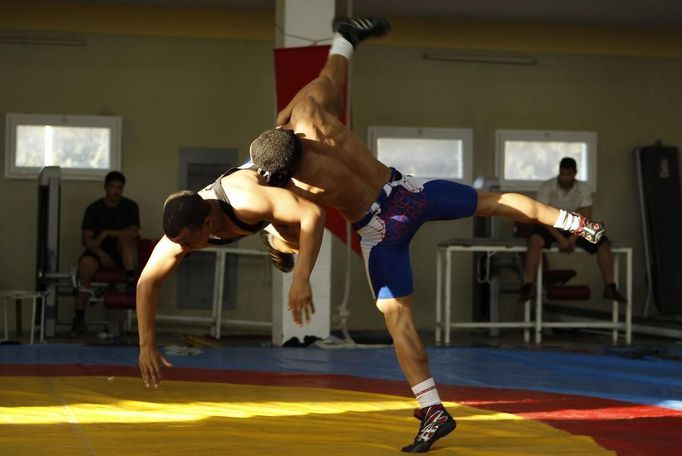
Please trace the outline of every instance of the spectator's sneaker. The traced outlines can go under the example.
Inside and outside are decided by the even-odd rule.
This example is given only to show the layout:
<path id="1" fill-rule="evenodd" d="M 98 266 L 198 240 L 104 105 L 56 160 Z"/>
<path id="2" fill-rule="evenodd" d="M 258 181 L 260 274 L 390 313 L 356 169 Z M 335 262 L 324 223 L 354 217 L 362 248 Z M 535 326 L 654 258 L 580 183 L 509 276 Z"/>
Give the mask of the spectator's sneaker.
<path id="1" fill-rule="evenodd" d="M 369 37 L 376 36 L 382 36 L 388 32 L 391 28 L 390 24 L 386 19 L 374 17 L 360 18 L 338 17 L 333 20 L 332 26 L 333 30 L 341 35 L 355 47 L 360 42 Z"/>
<path id="2" fill-rule="evenodd" d="M 98 339 L 103 340 L 110 340 L 115 338 L 116 337 L 108 332 L 109 331 L 104 330 L 97 334 Z"/>
<path id="3" fill-rule="evenodd" d="M 520 295 L 518 301 L 520 303 L 524 303 L 530 299 L 535 298 L 535 293 L 536 287 L 534 283 L 524 283 L 520 290 Z"/>
<path id="4" fill-rule="evenodd" d="M 285 273 L 290 272 L 294 267 L 294 255 L 290 253 L 285 253 L 277 250 L 271 245 L 270 240 L 271 234 L 265 231 L 260 231 L 260 238 L 267 248 L 273 264 L 276 268 Z"/>
<path id="5" fill-rule="evenodd" d="M 413 443 L 402 448 L 402 452 L 413 452 L 418 453 L 427 452 L 436 441 L 453 431 L 456 427 L 456 421 L 451 417 L 441 403 L 430 407 L 426 407 L 420 410 L 415 410 L 414 416 L 421 421 L 420 427 Z"/>
<path id="6" fill-rule="evenodd" d="M 72 322 L 72 326 L 68 336 L 71 339 L 75 339 L 79 338 L 87 333 L 87 327 L 84 320 L 75 316 Z"/>
<path id="7" fill-rule="evenodd" d="M 626 303 L 627 299 L 622 295 L 618 291 L 615 284 L 613 283 L 611 284 L 607 284 L 604 290 L 603 294 L 603 298 L 612 301 L 616 301 L 620 303 Z"/>
<path id="8" fill-rule="evenodd" d="M 578 228 L 574 230 L 568 230 L 572 233 L 582 237 L 593 244 L 597 244 L 605 232 L 605 226 L 603 222 L 592 222 L 582 215 L 574 212 L 571 214 L 579 218 L 580 220 Z"/>

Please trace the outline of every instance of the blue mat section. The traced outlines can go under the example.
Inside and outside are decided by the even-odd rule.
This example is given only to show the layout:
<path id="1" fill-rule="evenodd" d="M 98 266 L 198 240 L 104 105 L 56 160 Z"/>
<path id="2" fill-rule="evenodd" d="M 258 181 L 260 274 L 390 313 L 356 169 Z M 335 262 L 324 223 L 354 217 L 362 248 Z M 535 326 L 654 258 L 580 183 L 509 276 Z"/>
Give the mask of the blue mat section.
<path id="1" fill-rule="evenodd" d="M 611 354 L 593 354 L 515 349 L 479 348 L 429 348 L 431 370 L 437 384 L 523 389 L 597 397 L 682 410 L 682 362 L 650 358 L 632 360 Z M 378 379 L 404 380 L 392 348 L 379 349 L 329 350 L 309 348 L 210 348 L 195 356 L 173 356 L 167 357 L 175 366 L 189 368 L 233 369 L 279 372 L 299 372 L 349 375 Z M 62 345 L 0 346 L 0 371 L 6 363 L 43 364 L 123 365 L 137 366 L 138 349 L 134 347 L 93 347 L 66 344 Z"/>

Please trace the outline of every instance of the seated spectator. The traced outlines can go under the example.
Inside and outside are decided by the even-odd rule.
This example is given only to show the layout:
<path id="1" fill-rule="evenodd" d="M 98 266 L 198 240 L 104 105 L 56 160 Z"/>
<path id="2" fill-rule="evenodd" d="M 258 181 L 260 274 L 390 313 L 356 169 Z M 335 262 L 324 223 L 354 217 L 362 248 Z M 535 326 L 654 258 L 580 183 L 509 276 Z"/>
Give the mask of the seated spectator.
<path id="1" fill-rule="evenodd" d="M 70 338 L 78 338 L 87 332 L 85 321 L 85 309 L 91 293 L 90 287 L 93 275 L 100 269 L 123 269 L 127 277 L 126 291 L 134 292 L 137 267 L 137 258 L 135 244 L 140 225 L 138 204 L 123 196 L 125 181 L 124 175 L 117 171 L 111 171 L 106 175 L 104 185 L 105 196 L 87 206 L 81 225 L 83 246 L 87 249 L 80 257 L 78 268 L 79 288 L 75 306 L 75 313 L 70 334 Z"/>
<path id="2" fill-rule="evenodd" d="M 555 228 L 538 225 L 534 225 L 532 234 L 529 238 L 525 266 L 525 282 L 521 290 L 520 302 L 524 302 L 532 297 L 539 263 L 541 259 L 542 250 L 557 241 L 560 252 L 572 253 L 577 245 L 591 254 L 596 254 L 598 264 L 605 283 L 603 298 L 620 302 L 627 302 L 626 298 L 619 293 L 615 286 L 613 267 L 613 257 L 610 241 L 604 235 L 598 243 L 593 244 L 580 237 L 565 231 L 561 231 Z M 541 202 L 569 212 L 577 212 L 588 218 L 592 218 L 592 201 L 591 192 L 585 183 L 575 178 L 577 173 L 577 164 L 573 158 L 565 157 L 560 162 L 558 176 L 542 183 L 537 193 L 537 200 Z"/>

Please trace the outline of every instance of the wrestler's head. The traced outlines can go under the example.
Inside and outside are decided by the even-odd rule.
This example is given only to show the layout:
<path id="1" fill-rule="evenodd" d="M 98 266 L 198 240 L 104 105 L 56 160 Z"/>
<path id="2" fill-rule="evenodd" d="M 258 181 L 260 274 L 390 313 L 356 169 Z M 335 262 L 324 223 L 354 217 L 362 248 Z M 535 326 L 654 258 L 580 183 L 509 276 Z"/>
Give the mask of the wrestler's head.
<path id="1" fill-rule="evenodd" d="M 210 233 L 210 220 L 209 222 L 210 205 L 196 193 L 188 190 L 172 193 L 167 199 L 164 205 L 163 220 L 163 229 L 166 236 L 172 241 L 188 248 L 196 247 L 204 244 L 207 240 Z"/>
<path id="2" fill-rule="evenodd" d="M 264 132 L 257 138 L 253 142 L 250 147 L 250 153 L 251 159 L 256 166 L 272 175 L 291 177 L 294 173 L 300 161 L 302 154 L 302 146 L 300 138 L 291 130 L 283 129 L 271 129 Z"/>

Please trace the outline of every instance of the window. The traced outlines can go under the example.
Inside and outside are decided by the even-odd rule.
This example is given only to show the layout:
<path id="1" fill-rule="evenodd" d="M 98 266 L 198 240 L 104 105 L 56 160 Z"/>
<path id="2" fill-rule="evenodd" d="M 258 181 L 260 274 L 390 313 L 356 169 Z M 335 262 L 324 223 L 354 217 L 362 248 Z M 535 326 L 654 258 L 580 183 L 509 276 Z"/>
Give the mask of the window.
<path id="1" fill-rule="evenodd" d="M 424 178 L 437 178 L 454 180 L 470 184 L 472 180 L 472 152 L 473 134 L 471 129 L 384 127 L 370 127 L 368 133 L 370 148 L 380 161 L 401 171 L 402 173 Z"/>
<path id="2" fill-rule="evenodd" d="M 6 160 L 5 173 L 6 177 L 21 178 L 36 178 L 43 166 L 61 166 L 63 178 L 82 179 L 102 179 L 110 169 L 120 169 L 120 143 L 121 121 L 119 117 L 6 114 Z"/>
<path id="3" fill-rule="evenodd" d="M 592 191 L 596 191 L 597 183 L 597 134 L 592 132 L 532 131 L 516 130 L 496 130 L 496 157 L 497 171 L 502 189 L 508 190 L 535 191 L 542 182 L 558 175 L 559 165 L 560 160 L 565 157 L 570 157 L 576 160 L 578 170 L 577 179 L 585 181 Z"/>

